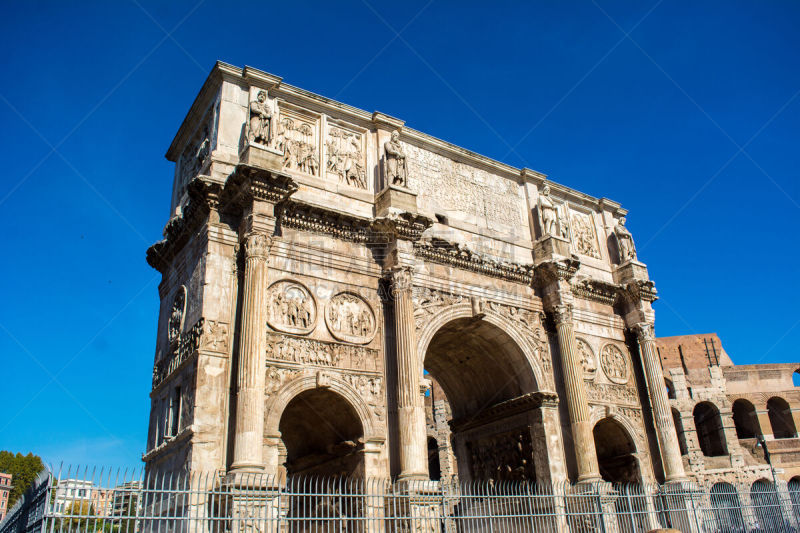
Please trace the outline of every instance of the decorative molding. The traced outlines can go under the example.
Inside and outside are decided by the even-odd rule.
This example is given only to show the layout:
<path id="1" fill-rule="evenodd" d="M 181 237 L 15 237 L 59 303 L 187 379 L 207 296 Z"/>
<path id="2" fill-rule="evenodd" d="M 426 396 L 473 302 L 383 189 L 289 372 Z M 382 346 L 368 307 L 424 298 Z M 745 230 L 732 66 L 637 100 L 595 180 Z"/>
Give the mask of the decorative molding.
<path id="1" fill-rule="evenodd" d="M 622 287 L 621 292 L 622 296 L 626 298 L 630 302 L 634 304 L 640 301 L 643 301 L 652 303 L 658 299 L 657 292 L 654 282 L 650 280 L 638 279 L 627 283 Z"/>
<path id="2" fill-rule="evenodd" d="M 236 211 L 246 206 L 256 200 L 264 201 L 274 204 L 283 204 L 299 187 L 289 175 L 272 170 L 268 170 L 244 164 L 238 164 L 231 176 L 227 179 L 220 198 L 220 204 L 223 209 Z"/>
<path id="3" fill-rule="evenodd" d="M 376 218 L 372 223 L 370 237 L 375 242 L 388 242 L 398 239 L 416 242 L 422 237 L 423 232 L 433 225 L 433 220 L 423 215 L 406 212 L 392 213 L 385 216 Z"/>
<path id="4" fill-rule="evenodd" d="M 530 264 L 519 264 L 499 260 L 474 252 L 465 246 L 455 244 L 439 239 L 417 241 L 414 246 L 415 255 L 419 258 L 437 263 L 456 267 L 486 275 L 528 285 L 532 284 L 534 275 L 534 266 Z"/>
<path id="5" fill-rule="evenodd" d="M 580 261 L 574 254 L 571 258 L 551 261 L 546 261 L 539 264 L 535 267 L 536 280 L 542 286 L 555 282 L 562 281 L 569 281 L 574 277 L 580 266 Z"/>
<path id="6" fill-rule="evenodd" d="M 571 286 L 571 291 L 575 296 L 594 301 L 608 305 L 613 305 L 619 295 L 621 289 L 618 285 L 604 281 L 587 278 L 582 278 L 573 282 Z"/>
<path id="7" fill-rule="evenodd" d="M 539 407 L 552 407 L 558 405 L 558 395 L 552 392 L 540 391 L 525 394 L 521 396 L 508 400 L 500 402 L 464 419 L 452 420 L 449 423 L 453 432 L 460 432 L 521 413 L 526 412 Z"/>
<path id="8" fill-rule="evenodd" d="M 288 201 L 285 205 L 281 219 L 281 226 L 316 233 L 326 234 L 342 240 L 360 243 L 365 243 L 369 241 L 371 223 L 369 219 L 357 217 L 332 210 L 292 201 Z"/>

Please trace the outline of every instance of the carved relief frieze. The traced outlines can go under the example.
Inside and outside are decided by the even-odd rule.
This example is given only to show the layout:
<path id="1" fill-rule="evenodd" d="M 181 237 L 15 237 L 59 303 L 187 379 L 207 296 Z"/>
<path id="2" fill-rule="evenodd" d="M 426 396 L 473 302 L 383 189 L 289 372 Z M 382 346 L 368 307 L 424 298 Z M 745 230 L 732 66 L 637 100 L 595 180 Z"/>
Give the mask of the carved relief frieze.
<path id="1" fill-rule="evenodd" d="M 600 363 L 604 373 L 609 380 L 617 384 L 624 384 L 628 382 L 629 376 L 629 368 L 626 357 L 617 345 L 609 343 L 602 348 L 600 356 Z"/>
<path id="2" fill-rule="evenodd" d="M 436 315 L 445 307 L 466 302 L 466 298 L 460 295 L 455 295 L 442 291 L 434 289 L 419 287 L 415 287 L 413 294 L 414 317 L 416 329 L 419 329 L 429 322 L 432 317 Z"/>
<path id="3" fill-rule="evenodd" d="M 318 132 L 317 120 L 283 109 L 281 109 L 277 127 L 277 132 L 274 138 L 274 148 L 283 153 L 283 169 L 297 171 L 319 177 Z"/>
<path id="4" fill-rule="evenodd" d="M 599 259 L 600 254 L 597 236 L 593 220 L 591 215 L 573 210 L 571 214 L 571 229 L 570 231 L 573 245 L 577 253 L 587 256 Z"/>
<path id="5" fill-rule="evenodd" d="M 209 109 L 201 124 L 196 132 L 188 142 L 183 152 L 181 153 L 178 165 L 179 169 L 179 183 L 182 188 L 187 186 L 190 181 L 205 167 L 211 153 L 212 146 L 216 141 L 216 114 L 218 113 L 217 102 L 213 108 Z"/>
<path id="6" fill-rule="evenodd" d="M 530 310 L 518 307 L 505 305 L 494 302 L 488 302 L 487 307 L 493 312 L 515 322 L 522 327 L 522 330 L 527 333 L 542 325 L 541 314 Z"/>
<path id="7" fill-rule="evenodd" d="M 351 374 L 344 374 L 344 380 L 350 385 L 361 395 L 365 402 L 373 411 L 378 419 L 383 421 L 384 417 L 384 398 L 382 381 L 381 377 L 367 375 Z"/>
<path id="8" fill-rule="evenodd" d="M 331 298 L 326 306 L 325 318 L 326 324 L 332 336 L 338 340 L 356 344 L 367 344 L 373 339 L 377 329 L 377 322 L 375 314 L 371 306 L 362 298 L 354 293 L 342 292 Z"/>
<path id="9" fill-rule="evenodd" d="M 510 431 L 480 438 L 467 443 L 470 455 L 470 465 L 474 479 L 500 481 L 530 480 L 535 479 L 535 471 L 532 459 L 533 455 L 532 442 L 529 428 L 521 427 Z"/>
<path id="10" fill-rule="evenodd" d="M 272 366 L 268 366 L 266 372 L 265 398 L 268 398 L 275 394 L 284 384 L 301 374 L 302 370 L 296 370 Z"/>
<path id="11" fill-rule="evenodd" d="M 366 165 L 363 135 L 331 124 L 328 129 L 326 143 L 326 172 L 338 176 L 339 182 L 361 189 L 367 189 L 367 182 Z"/>
<path id="12" fill-rule="evenodd" d="M 370 220 L 348 216 L 338 212 L 334 212 L 310 205 L 290 201 L 285 204 L 282 219 L 282 226 L 317 233 L 327 234 L 342 240 L 363 243 L 369 240 Z"/>
<path id="13" fill-rule="evenodd" d="M 305 286 L 297 282 L 288 280 L 281 280 L 271 285 L 267 293 L 267 323 L 275 330 L 298 334 L 308 334 L 315 328 L 317 315 L 317 307 L 313 295 Z"/>
<path id="14" fill-rule="evenodd" d="M 203 327 L 203 334 L 200 343 L 200 348 L 206 350 L 223 353 L 229 352 L 229 328 L 228 324 L 220 321 L 206 320 Z"/>
<path id="15" fill-rule="evenodd" d="M 588 380 L 592 380 L 595 378 L 597 371 L 597 361 L 594 352 L 589 344 L 584 339 L 576 337 L 576 345 L 579 359 L 583 369 L 584 379 Z"/>
<path id="16" fill-rule="evenodd" d="M 158 386 L 198 350 L 203 331 L 204 319 L 200 318 L 196 323 L 185 331 L 180 333 L 176 341 L 176 349 L 166 357 L 160 359 L 155 363 L 153 371 L 153 389 Z"/>
<path id="17" fill-rule="evenodd" d="M 268 334 L 266 344 L 266 355 L 268 359 L 301 365 L 312 365 L 330 367 L 347 368 L 368 371 L 379 371 L 380 367 L 378 350 L 359 346 L 321 341 L 306 338 L 277 334 Z"/>
<path id="18" fill-rule="evenodd" d="M 596 381 L 588 381 L 586 384 L 587 397 L 590 402 L 597 403 L 611 403 L 618 404 L 637 405 L 639 401 L 638 395 L 635 389 L 624 385 L 604 383 L 600 383 Z"/>

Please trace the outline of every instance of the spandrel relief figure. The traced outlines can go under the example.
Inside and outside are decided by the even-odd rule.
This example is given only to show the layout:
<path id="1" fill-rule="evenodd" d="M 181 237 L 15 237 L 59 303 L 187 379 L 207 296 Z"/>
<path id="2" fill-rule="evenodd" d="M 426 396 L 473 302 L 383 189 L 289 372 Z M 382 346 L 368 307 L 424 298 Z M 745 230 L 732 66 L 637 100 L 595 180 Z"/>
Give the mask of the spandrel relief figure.
<path id="1" fill-rule="evenodd" d="M 391 133 L 391 139 L 384 144 L 387 183 L 402 187 L 407 187 L 407 164 L 406 155 L 402 149 L 399 140 L 399 132 L 396 130 Z"/>
<path id="2" fill-rule="evenodd" d="M 268 145 L 271 139 L 272 127 L 272 120 L 273 116 L 269 106 L 266 100 L 266 92 L 262 90 L 257 93 L 256 100 L 252 101 L 249 109 L 250 113 L 248 133 L 248 140 L 251 142 L 264 145 Z"/>
<path id="3" fill-rule="evenodd" d="M 625 227 L 626 217 L 621 217 L 614 230 L 618 246 L 620 263 L 636 259 L 636 251 L 632 235 L 629 230 Z"/>
<path id="4" fill-rule="evenodd" d="M 538 199 L 538 208 L 540 220 L 540 225 L 544 236 L 554 236 L 558 235 L 558 215 L 554 201 L 550 196 L 550 187 L 545 184 Z"/>

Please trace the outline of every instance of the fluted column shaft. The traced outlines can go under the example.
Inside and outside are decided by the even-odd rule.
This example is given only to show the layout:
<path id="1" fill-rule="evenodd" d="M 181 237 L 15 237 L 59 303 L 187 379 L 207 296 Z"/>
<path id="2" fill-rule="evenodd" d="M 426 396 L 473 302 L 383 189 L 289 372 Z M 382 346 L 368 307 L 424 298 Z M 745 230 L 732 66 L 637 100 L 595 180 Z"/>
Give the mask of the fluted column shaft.
<path id="1" fill-rule="evenodd" d="M 582 365 L 578 356 L 572 320 L 571 305 L 556 305 L 553 310 L 553 314 L 557 331 L 561 364 L 563 370 L 569 416 L 574 443 L 579 482 L 592 481 L 600 478 L 597 458 L 591 424 L 583 377 Z"/>
<path id="2" fill-rule="evenodd" d="M 409 268 L 404 267 L 394 271 L 392 275 L 392 292 L 394 299 L 394 306 L 396 341 L 398 418 L 399 429 L 401 478 L 427 478 L 427 446 L 424 407 L 420 388 L 422 371 L 419 359 L 416 352 L 416 340 L 412 293 L 411 273 Z"/>
<path id="3" fill-rule="evenodd" d="M 638 338 L 642 360 L 648 384 L 648 388 L 664 470 L 665 477 L 667 482 L 683 480 L 686 478 L 673 419 L 665 387 L 665 381 L 656 348 L 655 338 L 650 324 L 643 322 L 633 326 Z"/>
<path id="4" fill-rule="evenodd" d="M 266 333 L 266 320 L 264 316 L 268 265 L 268 256 L 271 239 L 266 233 L 252 232 L 244 237 L 245 260 L 244 269 L 242 320 L 237 378 L 235 434 L 234 435 L 234 459 L 232 471 L 258 471 L 263 469 L 264 395 L 266 374 L 265 367 L 264 341 Z"/>

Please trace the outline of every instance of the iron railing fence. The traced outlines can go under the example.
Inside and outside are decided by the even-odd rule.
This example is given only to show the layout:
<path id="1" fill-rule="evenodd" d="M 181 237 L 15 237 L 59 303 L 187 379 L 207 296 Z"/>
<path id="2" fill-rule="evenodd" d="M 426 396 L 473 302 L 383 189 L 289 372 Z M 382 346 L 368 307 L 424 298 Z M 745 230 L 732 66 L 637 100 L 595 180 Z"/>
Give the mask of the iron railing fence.
<path id="1" fill-rule="evenodd" d="M 695 533 L 738 532 L 744 533 L 765 532 L 796 533 L 800 530 L 800 485 L 759 481 L 750 486 L 721 483 L 706 486 L 690 483 L 660 485 L 611 483 L 540 485 L 521 481 L 473 483 L 301 477 L 281 479 L 255 474 L 232 476 L 219 472 L 179 475 L 66 467 L 57 472 L 44 472 L 0 525 L 0 533 L 318 533 L 444 533 L 569 532 L 644 533 L 660 527 Z"/>

